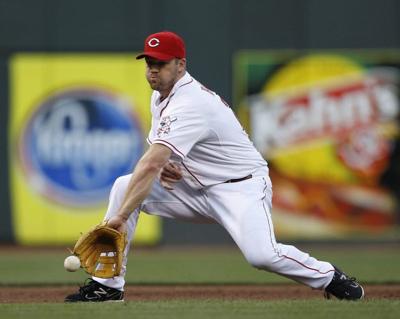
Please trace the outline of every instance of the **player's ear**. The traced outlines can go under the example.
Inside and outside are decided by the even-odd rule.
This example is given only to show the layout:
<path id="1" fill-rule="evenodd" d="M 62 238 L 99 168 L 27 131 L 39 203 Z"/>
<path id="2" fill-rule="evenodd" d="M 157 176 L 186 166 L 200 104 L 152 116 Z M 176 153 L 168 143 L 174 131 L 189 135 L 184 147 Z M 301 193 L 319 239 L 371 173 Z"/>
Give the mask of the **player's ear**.
<path id="1" fill-rule="evenodd" d="M 179 71 L 182 71 L 186 70 L 186 59 L 184 58 L 180 59 L 178 59 L 178 67 Z"/>

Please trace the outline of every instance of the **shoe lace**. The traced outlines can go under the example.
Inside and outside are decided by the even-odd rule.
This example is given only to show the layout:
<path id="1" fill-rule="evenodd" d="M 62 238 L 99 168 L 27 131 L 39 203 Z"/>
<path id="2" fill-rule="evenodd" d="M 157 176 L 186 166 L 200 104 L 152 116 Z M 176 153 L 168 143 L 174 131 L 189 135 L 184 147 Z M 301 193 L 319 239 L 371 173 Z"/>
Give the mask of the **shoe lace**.
<path id="1" fill-rule="evenodd" d="M 344 288 L 350 284 L 357 283 L 357 279 L 354 277 L 348 277 L 347 275 L 343 274 L 344 276 L 343 278 L 341 275 L 340 280 L 337 280 L 333 283 L 332 283 L 328 289 L 326 289 L 324 294 L 325 296 L 325 298 L 330 299 L 330 295 L 333 294 L 334 294 L 341 290 L 341 288 Z"/>
<path id="2" fill-rule="evenodd" d="M 335 287 L 342 286 L 348 284 L 350 284 L 358 281 L 357 280 L 355 277 L 348 277 L 347 275 L 343 275 L 346 277 L 344 279 L 340 278 L 340 282 L 339 280 L 338 282 L 335 286 Z"/>
<path id="3" fill-rule="evenodd" d="M 80 286 L 79 291 L 82 294 L 86 293 L 92 290 L 92 289 L 96 284 L 96 282 L 90 278 L 87 278 L 84 283 L 83 286 Z"/>

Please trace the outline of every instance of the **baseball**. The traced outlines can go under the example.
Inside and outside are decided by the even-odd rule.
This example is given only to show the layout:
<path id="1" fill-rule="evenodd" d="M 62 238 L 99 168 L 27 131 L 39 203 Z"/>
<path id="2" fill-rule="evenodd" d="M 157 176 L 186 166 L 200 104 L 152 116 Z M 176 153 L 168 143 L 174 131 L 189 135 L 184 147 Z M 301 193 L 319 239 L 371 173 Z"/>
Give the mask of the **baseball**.
<path id="1" fill-rule="evenodd" d="M 68 256 L 64 261 L 64 267 L 67 271 L 72 272 L 73 272 L 77 271 L 80 267 L 80 261 L 78 257 L 74 255 L 70 255 L 72 256 Z"/>

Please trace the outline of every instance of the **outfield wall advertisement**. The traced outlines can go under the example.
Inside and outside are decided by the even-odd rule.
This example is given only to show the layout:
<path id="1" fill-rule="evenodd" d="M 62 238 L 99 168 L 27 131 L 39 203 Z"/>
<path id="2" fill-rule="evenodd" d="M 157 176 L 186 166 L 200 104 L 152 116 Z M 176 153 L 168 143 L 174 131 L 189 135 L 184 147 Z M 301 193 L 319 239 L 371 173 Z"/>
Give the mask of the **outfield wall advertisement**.
<path id="1" fill-rule="evenodd" d="M 373 237 L 398 238 L 400 168 L 399 151 L 399 119 L 400 51 L 350 51 L 299 52 L 293 51 L 242 52 L 235 59 L 235 102 L 240 106 L 238 111 L 256 146 L 268 161 L 273 184 L 273 216 L 278 234 L 292 238 L 332 238 Z"/>
<path id="2" fill-rule="evenodd" d="M 108 195 L 114 181 L 119 176 L 130 173 L 143 152 L 146 132 L 150 122 L 148 106 L 151 92 L 145 79 L 143 62 L 134 60 L 134 55 L 108 54 L 18 54 L 13 57 L 10 64 L 10 105 L 9 145 L 11 181 L 12 216 L 17 242 L 24 244 L 63 243 L 74 242 L 80 234 L 102 220 L 107 208 Z M 159 241 L 161 228 L 159 219 L 142 214 L 135 240 L 143 244 L 152 244 Z"/>

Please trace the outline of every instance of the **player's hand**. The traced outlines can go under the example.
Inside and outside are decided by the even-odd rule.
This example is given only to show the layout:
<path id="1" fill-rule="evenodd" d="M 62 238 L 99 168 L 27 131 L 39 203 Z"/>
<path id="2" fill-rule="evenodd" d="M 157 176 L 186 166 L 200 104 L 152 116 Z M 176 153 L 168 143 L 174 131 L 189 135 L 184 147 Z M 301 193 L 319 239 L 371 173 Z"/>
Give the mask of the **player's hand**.
<path id="1" fill-rule="evenodd" d="M 163 168 L 160 173 L 160 182 L 162 186 L 168 190 L 173 190 L 173 186 L 172 185 L 177 182 L 182 178 L 182 175 L 180 167 L 177 163 L 168 162 Z"/>
<path id="2" fill-rule="evenodd" d="M 107 222 L 107 226 L 109 226 L 111 228 L 115 229 L 120 232 L 123 233 L 127 230 L 126 219 L 125 219 L 120 215 L 115 215 L 117 216 L 112 216 Z"/>

